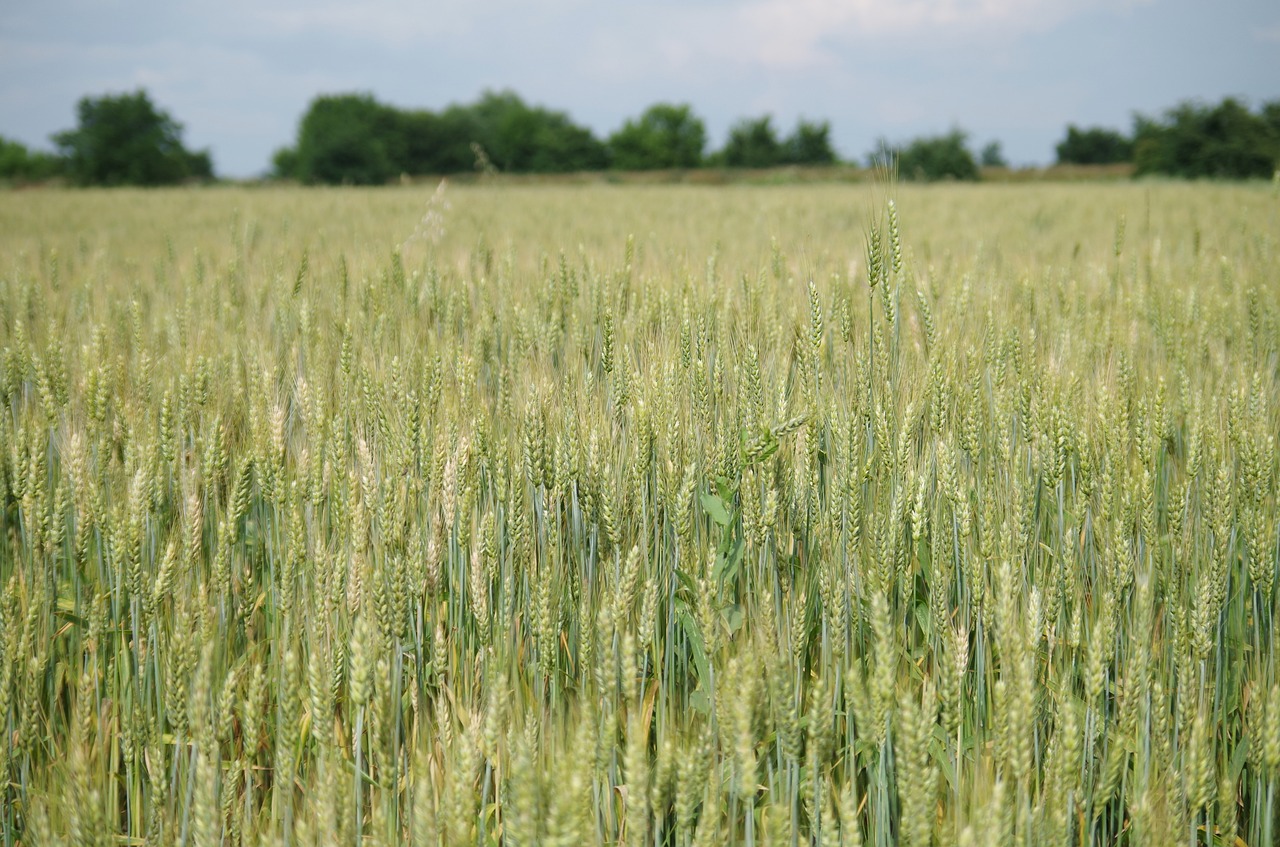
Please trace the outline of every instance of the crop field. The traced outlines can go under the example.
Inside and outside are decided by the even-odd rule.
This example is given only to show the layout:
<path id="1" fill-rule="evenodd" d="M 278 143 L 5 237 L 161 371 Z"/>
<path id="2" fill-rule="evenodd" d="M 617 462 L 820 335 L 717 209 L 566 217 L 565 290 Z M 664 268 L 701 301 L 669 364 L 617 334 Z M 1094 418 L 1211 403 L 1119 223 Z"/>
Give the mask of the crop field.
<path id="1" fill-rule="evenodd" d="M 1280 564 L 1280 194 L 1276 186 L 1202 184 L 671 186 L 486 184 L 440 188 L 0 192 L 0 847 L 20 845 L 907 845 L 1272 845 L 1280 842 L 1280 633 L 1276 579 Z"/>

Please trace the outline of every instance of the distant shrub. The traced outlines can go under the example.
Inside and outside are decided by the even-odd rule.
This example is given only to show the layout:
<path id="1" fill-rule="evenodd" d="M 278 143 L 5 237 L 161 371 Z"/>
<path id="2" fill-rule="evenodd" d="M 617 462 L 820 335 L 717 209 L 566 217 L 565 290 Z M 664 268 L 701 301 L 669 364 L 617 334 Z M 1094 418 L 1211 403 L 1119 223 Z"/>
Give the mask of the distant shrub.
<path id="1" fill-rule="evenodd" d="M 608 143 L 612 166 L 624 170 L 643 170 L 698 167 L 701 163 L 706 142 L 706 132 L 704 122 L 695 115 L 689 105 L 659 103 L 649 107 L 640 118 L 627 120 L 622 127 L 610 136 Z"/>
<path id="2" fill-rule="evenodd" d="M 772 167 L 781 163 L 783 156 L 783 148 L 769 115 L 753 119 L 745 118 L 740 120 L 731 127 L 727 142 L 721 154 L 723 164 L 729 167 L 764 168 Z"/>
<path id="3" fill-rule="evenodd" d="M 993 140 L 983 147 L 980 157 L 980 162 L 983 167 L 988 167 L 1003 168 L 1008 167 L 1008 162 L 1003 153 L 1001 143 L 998 141 Z"/>
<path id="4" fill-rule="evenodd" d="M 1056 147 L 1057 163 L 1064 164 L 1098 165 L 1119 163 L 1132 161 L 1134 148 L 1133 141 L 1116 131 L 1099 127 L 1079 128 L 1074 125 L 1068 125 L 1066 137 Z"/>
<path id="5" fill-rule="evenodd" d="M 1139 115 L 1135 117 L 1134 158 L 1136 175 L 1161 174 L 1191 178 L 1270 178 L 1280 166 L 1280 101 L 1266 102 L 1256 114 L 1235 98 L 1226 98 L 1215 107 L 1188 101 L 1166 111 L 1162 120 Z"/>
<path id="6" fill-rule="evenodd" d="M 793 133 L 783 141 L 783 156 L 785 163 L 799 165 L 828 165 L 837 163 L 837 157 L 830 141 L 830 124 L 826 121 L 807 121 L 800 118 Z"/>
<path id="7" fill-rule="evenodd" d="M 607 163 L 606 147 L 587 128 L 574 124 L 566 113 L 528 105 L 514 92 L 487 92 L 472 105 L 454 105 L 438 113 L 425 110 L 402 110 L 377 102 L 371 95 L 358 93 L 320 96 L 314 99 L 300 122 L 296 146 L 277 151 L 273 160 L 275 175 L 311 183 L 382 184 L 401 174 L 446 174 L 472 170 L 476 159 L 472 144 L 480 145 L 496 169 L 513 172 L 565 172 L 602 169 Z"/>
<path id="8" fill-rule="evenodd" d="M 190 179 L 209 179 L 214 175 L 209 151 L 189 151 L 181 144 L 182 125 L 153 104 L 145 89 L 133 93 L 82 98 L 77 105 L 78 128 L 55 134 L 54 140 L 66 161 L 67 172 L 75 182 L 84 185 L 159 185 L 179 183 Z"/>
<path id="9" fill-rule="evenodd" d="M 916 138 L 904 146 L 893 146 L 882 139 L 877 150 L 869 156 L 869 166 L 874 167 L 896 167 L 899 176 L 904 179 L 917 181 L 960 180 L 977 180 L 979 176 L 978 164 L 968 145 L 968 134 L 957 128 L 944 135 Z"/>
<path id="10" fill-rule="evenodd" d="M 63 173 L 66 163 L 58 156 L 40 151 L 32 151 L 20 142 L 0 136 L 0 180 L 16 182 L 36 182 L 50 179 Z"/>
<path id="11" fill-rule="evenodd" d="M 316 183 L 383 184 L 401 171 L 403 141 L 397 110 L 379 103 L 368 94 L 345 94 L 316 97 L 300 124 L 297 147 L 291 151 L 279 151 L 274 158 L 277 168 L 292 168 L 291 175 L 303 182 Z"/>
<path id="12" fill-rule="evenodd" d="M 836 163 L 838 159 L 830 141 L 830 124 L 826 121 L 808 121 L 802 118 L 798 120 L 795 129 L 785 138 L 780 139 L 769 114 L 758 118 L 740 120 L 731 128 L 725 147 L 712 156 L 712 164 L 734 167 L 753 168 L 768 168 L 783 165 L 827 165 Z"/>

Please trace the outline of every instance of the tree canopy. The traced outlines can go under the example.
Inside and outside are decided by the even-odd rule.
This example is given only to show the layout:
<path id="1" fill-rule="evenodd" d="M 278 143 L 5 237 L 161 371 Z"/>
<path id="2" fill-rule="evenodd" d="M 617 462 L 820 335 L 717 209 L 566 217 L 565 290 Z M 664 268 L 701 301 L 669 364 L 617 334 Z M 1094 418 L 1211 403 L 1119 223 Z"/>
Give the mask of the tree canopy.
<path id="1" fill-rule="evenodd" d="M 63 161 L 55 155 L 41 151 L 33 151 L 20 142 L 0 136 L 0 180 L 16 182 L 34 182 L 50 179 L 61 174 L 63 170 Z"/>
<path id="2" fill-rule="evenodd" d="M 732 125 L 724 147 L 708 155 L 706 127 L 689 104 L 655 103 L 602 141 L 563 112 L 527 103 L 512 91 L 486 92 L 475 103 L 450 106 L 441 111 L 403 110 L 382 104 L 366 94 L 329 95 L 315 98 L 301 121 L 296 146 L 278 151 L 274 159 L 276 175 L 312 182 L 382 183 L 399 174 L 446 174 L 491 167 L 510 172 L 554 172 L 691 168 L 705 165 L 760 169 L 788 165 L 825 165 L 837 163 L 828 121 L 799 120 L 790 135 L 782 138 L 771 115 L 743 118 Z M 1257 112 L 1229 97 L 1215 107 L 1185 102 L 1156 118 L 1136 116 L 1132 138 L 1110 128 L 1069 126 L 1056 148 L 1058 163 L 1091 164 L 1134 162 L 1137 174 L 1159 173 L 1185 177 L 1268 177 L 1280 163 L 1280 101 L 1264 104 Z M 978 179 L 979 166 L 1008 166 L 998 140 L 987 143 L 976 157 L 963 130 L 958 128 L 941 135 L 920 137 L 895 145 L 882 141 L 869 159 L 872 166 L 893 163 L 904 180 Z"/>
<path id="3" fill-rule="evenodd" d="M 1008 162 L 1004 155 L 1000 141 L 993 140 L 986 144 L 982 149 L 980 156 L 980 162 L 983 167 L 1008 168 Z"/>
<path id="4" fill-rule="evenodd" d="M 1188 178 L 1232 178 L 1271 177 L 1280 167 L 1280 100 L 1264 103 L 1256 114 L 1235 98 L 1226 98 L 1215 107 L 1188 101 L 1166 111 L 1162 120 L 1136 115 L 1133 148 L 1136 175 L 1163 174 Z"/>
<path id="5" fill-rule="evenodd" d="M 702 162 L 706 139 L 705 125 L 687 104 L 658 103 L 651 106 L 637 119 L 630 119 L 608 139 L 612 167 L 625 170 L 641 170 L 698 167 Z"/>
<path id="6" fill-rule="evenodd" d="M 503 171 L 544 173 L 581 171 L 602 169 L 608 163 L 605 145 L 594 137 L 589 129 L 573 123 L 566 113 L 526 104 L 515 93 L 507 91 L 498 93 L 486 93 L 470 110 L 475 119 L 476 139 L 496 167 Z"/>
<path id="7" fill-rule="evenodd" d="M 782 138 L 771 115 L 744 118 L 731 125 L 724 147 L 708 154 L 706 125 L 687 103 L 656 102 L 602 140 L 562 111 L 528 103 L 512 90 L 487 91 L 471 104 L 453 104 L 439 111 L 400 108 L 380 102 L 368 93 L 327 94 L 314 97 L 300 121 L 294 145 L 276 150 L 272 157 L 273 175 L 309 183 L 383 184 L 400 175 L 454 174 L 476 169 L 526 173 L 697 168 L 707 166 L 762 169 L 786 165 L 822 166 L 838 163 L 827 121 L 798 120 L 790 135 Z M 1135 114 L 1132 135 L 1101 127 L 1069 126 L 1055 150 L 1059 164 L 1094 165 L 1133 162 L 1135 175 L 1160 174 L 1186 178 L 1268 178 L 1280 168 L 1280 100 L 1263 103 L 1256 110 L 1230 96 L 1215 105 L 1186 100 L 1156 117 Z M 76 106 L 77 127 L 52 135 L 58 153 L 44 153 L 0 136 L 0 182 L 19 183 L 63 178 L 80 185 L 161 185 L 213 178 L 210 152 L 187 150 L 182 141 L 183 126 L 139 91 L 82 98 Z M 892 164 L 904 180 L 978 179 L 979 167 L 1008 167 L 1000 142 L 991 140 L 976 157 L 964 130 L 956 130 L 892 145 L 882 139 L 867 161 L 873 168 Z"/>
<path id="8" fill-rule="evenodd" d="M 56 134 L 53 138 L 66 162 L 66 172 L 74 182 L 84 185 L 131 185 L 154 186 L 212 177 L 212 163 L 208 151 L 189 152 L 181 143 L 182 126 L 167 113 L 154 105 L 146 91 L 141 89 L 132 93 L 82 98 L 77 105 L 78 128 Z"/>
<path id="9" fill-rule="evenodd" d="M 798 122 L 791 135 L 783 141 L 783 159 L 786 164 L 807 165 L 828 165 L 837 163 L 837 157 L 830 141 L 830 124 L 826 121 L 808 121 L 802 118 Z"/>
<path id="10" fill-rule="evenodd" d="M 732 125 L 725 147 L 717 156 L 718 163 L 731 167 L 764 168 L 786 165 L 822 165 L 835 163 L 837 158 L 830 142 L 830 126 L 828 122 L 812 122 L 800 119 L 791 135 L 780 140 L 769 114 L 756 118 L 745 118 Z"/>
<path id="11" fill-rule="evenodd" d="M 360 93 L 315 97 L 300 122 L 296 145 L 276 151 L 273 160 L 275 175 L 310 183 L 379 184 L 399 175 L 446 174 L 468 171 L 481 165 L 508 172 L 557 173 L 605 169 L 643 170 L 699 167 L 707 163 L 738 167 L 765 168 L 788 164 L 819 165 L 836 163 L 828 122 L 800 120 L 790 136 L 780 139 L 770 116 L 743 120 L 732 128 L 726 147 L 710 159 L 705 154 L 707 137 L 705 125 L 688 104 L 656 103 L 602 141 L 563 112 L 528 104 L 512 91 L 486 92 L 475 103 L 450 106 L 441 111 L 397 109 Z"/>
<path id="12" fill-rule="evenodd" d="M 400 116 L 394 109 L 378 103 L 369 95 L 335 95 L 316 98 L 301 121 L 296 150 L 291 159 L 285 154 L 277 153 L 277 164 L 291 163 L 296 177 L 304 182 L 377 184 L 385 182 L 396 174 L 403 159 L 403 136 L 399 130 Z"/>
<path id="13" fill-rule="evenodd" d="M 916 138 L 904 145 L 892 145 L 882 139 L 876 151 L 869 156 L 869 166 L 874 167 L 895 166 L 900 177 L 907 180 L 932 181 L 948 179 L 955 180 L 975 180 L 979 178 L 979 168 L 974 156 L 968 145 L 968 134 L 957 127 L 943 135 Z"/>
<path id="14" fill-rule="evenodd" d="M 1119 132 L 1101 127 L 1079 128 L 1073 124 L 1069 124 L 1065 138 L 1055 147 L 1058 164 L 1101 165 L 1128 162 L 1133 159 L 1133 141 Z"/>
<path id="15" fill-rule="evenodd" d="M 472 145 L 478 145 L 495 168 L 515 172 L 564 172 L 601 169 L 607 164 L 606 148 L 587 128 L 575 125 L 565 113 L 527 104 L 514 92 L 486 92 L 477 102 L 468 106 L 452 106 L 439 113 L 423 110 L 402 110 L 376 101 L 371 95 L 359 93 L 320 96 L 314 99 L 300 122 L 296 146 L 276 151 L 273 161 L 277 175 L 312 183 L 380 184 L 400 174 L 454 173 L 471 169 L 478 158 Z"/>
<path id="16" fill-rule="evenodd" d="M 722 152 L 723 163 L 730 167 L 763 168 L 771 167 L 781 163 L 783 146 L 779 140 L 770 115 L 765 115 L 755 119 L 745 118 L 738 121 L 730 129 L 727 142 Z"/>

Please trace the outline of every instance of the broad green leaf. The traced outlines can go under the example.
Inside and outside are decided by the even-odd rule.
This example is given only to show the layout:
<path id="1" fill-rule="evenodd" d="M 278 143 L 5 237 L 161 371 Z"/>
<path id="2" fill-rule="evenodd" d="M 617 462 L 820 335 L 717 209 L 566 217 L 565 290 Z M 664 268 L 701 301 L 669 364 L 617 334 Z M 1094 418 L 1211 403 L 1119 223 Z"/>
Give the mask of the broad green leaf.
<path id="1" fill-rule="evenodd" d="M 718 524 L 722 526 L 728 526 L 732 521 L 732 517 L 725 503 L 719 496 L 709 493 L 702 493 L 699 499 L 705 512 Z"/>
<path id="2" fill-rule="evenodd" d="M 687 609 L 681 609 L 678 614 L 680 623 L 685 633 L 688 642 L 699 681 L 701 682 L 709 680 L 709 667 L 703 638 L 698 625 Z"/>

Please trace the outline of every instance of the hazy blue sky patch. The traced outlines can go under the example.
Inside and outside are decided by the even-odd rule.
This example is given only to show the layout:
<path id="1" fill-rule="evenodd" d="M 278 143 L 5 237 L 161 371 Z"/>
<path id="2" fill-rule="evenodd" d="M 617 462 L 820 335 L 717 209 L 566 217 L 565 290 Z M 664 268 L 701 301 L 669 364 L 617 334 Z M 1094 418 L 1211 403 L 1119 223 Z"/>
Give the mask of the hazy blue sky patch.
<path id="1" fill-rule="evenodd" d="M 1280 8 L 1271 0 L 1112 0 L 757 0 L 753 2 L 622 2 L 483 0 L 320 2 L 226 0 L 222 2 L 45 0 L 0 0 L 0 134 L 47 149 L 51 132 L 73 127 L 79 97 L 146 87 L 155 101 L 185 125 L 188 146 L 211 148 L 218 173 L 243 177 L 266 171 L 272 150 L 292 142 L 299 118 L 315 94 L 363 90 L 398 106 L 433 108 L 472 100 L 486 89 L 512 88 L 529 101 L 565 110 L 603 137 L 655 101 L 688 101 L 707 122 L 713 145 L 720 145 L 734 119 L 770 112 L 784 132 L 801 116 L 828 119 L 840 154 L 861 158 L 881 136 L 896 140 L 962 126 L 978 146 L 996 138 L 1014 163 L 1048 163 L 1067 123 L 1130 128 L 1133 111 L 1155 114 L 1185 98 L 1243 97 L 1252 104 L 1280 97 Z"/>

